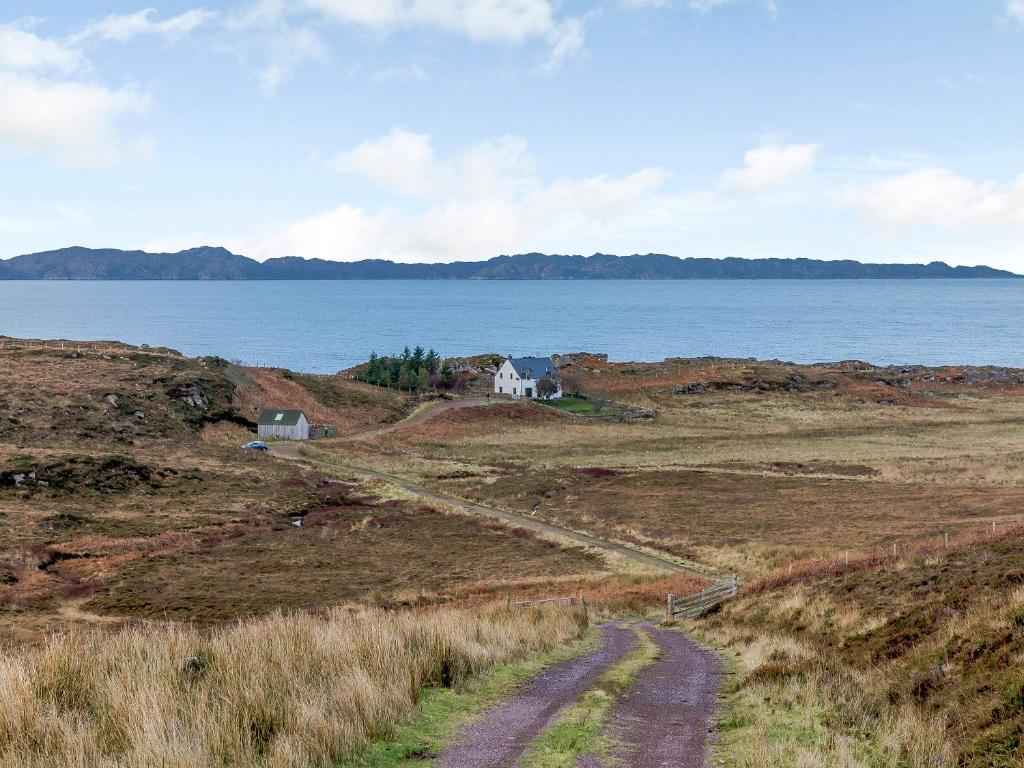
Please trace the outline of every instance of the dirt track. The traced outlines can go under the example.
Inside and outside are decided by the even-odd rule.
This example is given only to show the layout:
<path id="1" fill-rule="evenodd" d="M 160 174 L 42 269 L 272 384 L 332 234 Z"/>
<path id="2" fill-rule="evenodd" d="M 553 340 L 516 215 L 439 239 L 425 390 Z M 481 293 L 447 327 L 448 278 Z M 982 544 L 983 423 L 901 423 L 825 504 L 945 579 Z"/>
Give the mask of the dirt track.
<path id="1" fill-rule="evenodd" d="M 706 764 L 708 731 L 712 728 L 721 663 L 718 657 L 701 647 L 687 635 L 678 632 L 645 627 L 662 654 L 657 661 L 641 671 L 634 685 L 613 708 L 609 720 L 608 733 L 621 745 L 614 755 L 631 768 L 662 768 L 669 765 L 684 768 L 703 768 Z"/>
<path id="2" fill-rule="evenodd" d="M 444 400 L 430 402 L 400 421 L 381 427 L 366 431 L 350 436 L 348 440 L 355 441 L 371 439 L 385 435 L 402 428 L 410 426 L 432 418 L 446 411 L 490 405 L 492 401 L 485 397 L 474 397 L 456 400 Z"/>
<path id="3" fill-rule="evenodd" d="M 556 664 L 537 675 L 519 694 L 488 712 L 482 721 L 465 731 L 459 741 L 444 752 L 435 763 L 442 768 L 504 768 L 514 765 L 532 738 L 548 725 L 562 708 L 571 703 L 591 685 L 598 676 L 636 646 L 636 637 L 632 631 L 606 625 L 601 628 L 604 643 L 597 651 Z"/>
<path id="4" fill-rule="evenodd" d="M 713 727 L 721 661 L 683 633 L 641 625 L 660 649 L 660 657 L 640 672 L 630 689 L 613 707 L 601 729 L 614 745 L 612 763 L 636 768 L 706 768 L 707 762 L 708 732 Z M 535 736 L 553 723 L 560 711 L 578 698 L 605 671 L 636 646 L 633 630 L 602 625 L 604 646 L 598 651 L 553 666 L 533 679 L 521 693 L 487 712 L 480 722 L 469 727 L 434 763 L 441 768 L 502 768 L 515 765 Z M 607 768 L 596 755 L 583 755 L 576 761 L 577 768 Z"/>
<path id="5" fill-rule="evenodd" d="M 698 573 L 707 576 L 706 572 L 614 542 L 545 522 L 536 518 L 466 501 L 436 492 L 398 476 L 382 472 L 355 467 L 335 465 L 317 461 L 301 455 L 296 443 L 277 443 L 270 446 L 270 453 L 280 458 L 304 462 L 318 467 L 325 473 L 342 469 L 366 477 L 382 479 L 428 501 L 498 520 L 545 535 L 609 553 L 661 571 Z M 420 421 L 433 417 L 439 412 L 457 407 L 471 407 L 481 404 L 472 399 L 445 402 L 450 408 L 433 407 L 425 409 L 412 416 L 384 429 L 394 429 L 410 423 L 413 419 Z M 379 434 L 379 429 L 362 435 Z"/>

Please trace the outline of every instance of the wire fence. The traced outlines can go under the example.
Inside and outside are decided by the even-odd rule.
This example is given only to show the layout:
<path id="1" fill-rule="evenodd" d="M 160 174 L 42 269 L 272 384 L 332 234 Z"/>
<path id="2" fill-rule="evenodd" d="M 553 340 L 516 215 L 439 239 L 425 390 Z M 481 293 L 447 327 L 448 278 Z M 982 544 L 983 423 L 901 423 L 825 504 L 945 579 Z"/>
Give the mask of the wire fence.
<path id="1" fill-rule="evenodd" d="M 1024 538 L 1024 524 L 1016 521 L 1000 525 L 994 521 L 984 528 L 968 530 L 954 536 L 946 532 L 923 539 L 903 543 L 897 542 L 865 552 L 846 551 L 832 557 L 799 560 L 777 568 L 768 574 L 751 582 L 743 588 L 743 594 L 755 594 L 798 583 L 890 566 L 905 560 L 956 554 L 972 550 L 985 549 L 996 543 Z"/>

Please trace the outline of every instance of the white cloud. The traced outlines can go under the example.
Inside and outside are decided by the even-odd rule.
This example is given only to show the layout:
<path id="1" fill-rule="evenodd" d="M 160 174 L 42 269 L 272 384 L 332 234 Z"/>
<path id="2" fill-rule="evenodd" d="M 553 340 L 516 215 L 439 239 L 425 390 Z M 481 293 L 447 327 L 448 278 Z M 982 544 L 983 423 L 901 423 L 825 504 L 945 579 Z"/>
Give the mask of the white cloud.
<path id="1" fill-rule="evenodd" d="M 919 226 L 951 231 L 973 228 L 1024 228 L 1024 174 L 1005 184 L 991 180 L 978 182 L 941 167 L 919 169 L 859 187 L 850 194 L 850 199 L 868 219 L 889 227 L 904 228 Z"/>
<path id="2" fill-rule="evenodd" d="M 294 27 L 284 23 L 268 36 L 266 43 L 266 61 L 257 74 L 260 86 L 265 94 L 272 95 L 277 92 L 281 85 L 290 80 L 299 66 L 306 62 L 325 60 L 328 56 L 328 47 L 317 33 L 308 27 Z"/>
<path id="3" fill-rule="evenodd" d="M 332 163 L 333 169 L 363 176 L 384 189 L 408 197 L 429 198 L 497 196 L 515 194 L 522 191 L 534 172 L 533 162 L 528 153 L 525 138 L 508 136 L 476 144 L 452 159 L 442 160 L 436 156 L 430 136 L 395 128 L 382 138 L 365 141 L 353 149 L 339 154 Z"/>
<path id="4" fill-rule="evenodd" d="M 0 69 L 13 70 L 23 72 L 53 72 L 63 74 L 69 74 L 84 67 L 85 58 L 76 50 L 57 41 L 40 38 L 23 26 L 16 24 L 0 25 Z"/>
<path id="5" fill-rule="evenodd" d="M 244 26 L 261 25 L 269 29 L 291 17 L 314 15 L 324 20 L 374 29 L 385 33 L 403 29 L 429 29 L 460 36 L 479 43 L 523 44 L 537 40 L 547 45 L 549 51 L 542 68 L 552 71 L 583 50 L 585 43 L 585 26 L 582 19 L 559 15 L 557 0 L 254 0 L 235 17 L 234 24 Z"/>
<path id="6" fill-rule="evenodd" d="M 75 166 L 108 165 L 126 157 L 145 155 L 151 150 L 150 142 L 142 138 L 125 139 L 116 125 L 123 116 L 145 112 L 149 105 L 148 97 L 131 86 L 113 89 L 87 79 L 89 64 L 74 47 L 65 42 L 39 37 L 25 26 L 15 24 L 0 26 L 0 131 L 0 146 L 47 154 L 61 164 Z"/>
<path id="7" fill-rule="evenodd" d="M 745 153 L 743 167 L 729 170 L 724 174 L 724 181 L 727 188 L 743 194 L 758 194 L 790 184 L 798 178 L 813 169 L 817 156 L 821 149 L 819 144 L 766 144 Z"/>
<path id="8" fill-rule="evenodd" d="M 692 10 L 702 13 L 708 13 L 724 6 L 734 4 L 740 0 L 682 0 L 683 4 Z M 626 5 L 635 8 L 651 7 L 658 8 L 674 5 L 674 0 L 622 0 Z M 774 18 L 778 13 L 778 4 L 776 0 L 760 0 L 767 10 Z"/>
<path id="9" fill-rule="evenodd" d="M 193 9 L 158 22 L 152 18 L 158 13 L 155 8 L 146 8 L 133 14 L 111 15 L 88 25 L 80 32 L 72 36 L 72 41 L 79 42 L 91 38 L 99 38 L 125 42 L 142 35 L 159 36 L 173 42 L 189 34 L 198 28 L 211 22 L 217 16 L 215 12 L 204 9 Z"/>
<path id="10" fill-rule="evenodd" d="M 1024 25 L 1024 0 L 1007 0 L 1006 9 L 1009 18 L 1018 22 Z"/>
<path id="11" fill-rule="evenodd" d="M 262 259 L 286 254 L 346 261 L 367 258 L 386 258 L 408 262 L 421 262 L 477 259 L 555 241 L 564 242 L 571 234 L 608 226 L 639 207 L 666 180 L 662 169 L 644 169 L 623 177 L 600 176 L 543 183 L 538 177 L 524 138 L 509 135 L 479 143 L 449 157 L 439 157 L 429 136 L 397 129 L 381 138 L 365 142 L 335 158 L 333 167 L 345 173 L 357 175 L 415 205 L 410 209 L 389 207 L 373 213 L 350 204 L 285 225 L 280 231 L 235 244 L 241 251 Z"/>

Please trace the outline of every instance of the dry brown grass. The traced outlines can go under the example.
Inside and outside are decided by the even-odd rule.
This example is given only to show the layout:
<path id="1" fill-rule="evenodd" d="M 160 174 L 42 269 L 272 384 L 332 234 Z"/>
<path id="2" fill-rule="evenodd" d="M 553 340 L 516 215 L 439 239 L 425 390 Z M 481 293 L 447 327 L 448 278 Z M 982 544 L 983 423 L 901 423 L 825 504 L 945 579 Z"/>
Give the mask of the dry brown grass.
<path id="1" fill-rule="evenodd" d="M 285 407 L 302 409 L 311 422 L 335 425 L 342 434 L 353 434 L 394 420 L 411 408 L 409 399 L 395 392 L 337 376 L 316 376 L 296 374 L 280 369 L 248 368 L 241 370 L 245 378 L 243 386 L 238 388 L 237 405 L 254 420 L 264 408 Z"/>
<path id="2" fill-rule="evenodd" d="M 44 647 L 9 655 L 0 660 L 0 767 L 21 768 L 105 768 L 147 766 L 193 768 L 228 765 L 327 766 L 408 717 L 425 685 L 457 686 L 486 667 L 546 651 L 580 638 L 587 622 L 578 610 L 494 610 L 479 612 L 439 611 L 424 615 L 366 610 L 337 610 L 324 617 L 300 614 L 249 621 L 205 635 L 181 626 L 127 630 L 112 636 L 54 636 Z"/>
<path id="3" fill-rule="evenodd" d="M 744 597 L 694 625 L 699 633 L 727 652 L 737 674 L 725 714 L 721 755 L 729 765 L 828 766 L 968 766 L 972 768 L 1015 768 L 1024 762 L 1024 677 L 1019 668 L 1024 642 L 1022 539 L 1008 535 L 979 543 L 963 542 L 940 555 L 926 553 L 866 570 L 817 575 L 817 579 L 782 585 Z"/>

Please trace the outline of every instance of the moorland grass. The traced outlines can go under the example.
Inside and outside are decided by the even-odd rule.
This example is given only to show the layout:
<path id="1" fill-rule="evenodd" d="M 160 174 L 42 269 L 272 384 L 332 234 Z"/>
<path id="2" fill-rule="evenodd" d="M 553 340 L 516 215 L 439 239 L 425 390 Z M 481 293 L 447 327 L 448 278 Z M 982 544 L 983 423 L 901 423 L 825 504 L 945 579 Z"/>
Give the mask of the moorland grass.
<path id="1" fill-rule="evenodd" d="M 577 610 L 440 610 L 429 614 L 337 609 L 323 616 L 308 614 L 278 615 L 247 621 L 206 634 L 181 626 L 134 628 L 111 635 L 55 635 L 43 647 L 15 652 L 0 660 L 0 766 L 8 768 L 72 768 L 158 765 L 168 768 L 257 765 L 303 768 L 332 765 L 375 738 L 385 737 L 410 717 L 423 692 L 431 687 L 456 688 L 493 665 L 550 652 L 582 637 L 587 619 Z"/>

